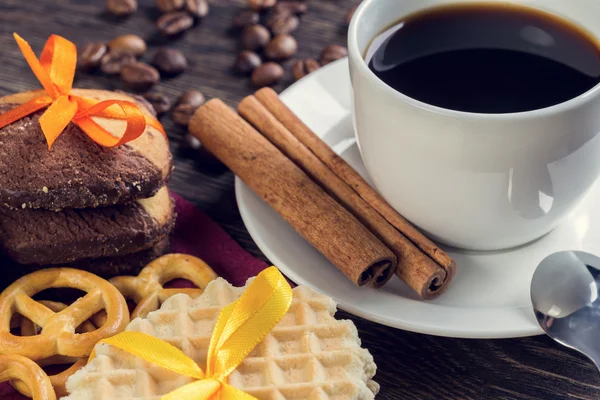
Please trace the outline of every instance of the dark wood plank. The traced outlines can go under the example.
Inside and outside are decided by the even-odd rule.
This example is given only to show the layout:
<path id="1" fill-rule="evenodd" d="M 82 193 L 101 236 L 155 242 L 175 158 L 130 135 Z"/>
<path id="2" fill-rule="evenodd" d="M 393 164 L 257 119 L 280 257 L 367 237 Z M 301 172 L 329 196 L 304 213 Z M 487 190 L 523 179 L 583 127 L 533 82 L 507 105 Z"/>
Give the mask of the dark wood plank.
<path id="1" fill-rule="evenodd" d="M 377 380 L 383 386 L 379 399 L 600 399 L 600 378 L 592 363 L 574 352 L 561 348 L 544 337 L 507 340 L 464 340 L 427 336 L 391 329 L 354 317 L 342 312 L 341 316 L 356 321 L 364 345 L 371 350 L 379 366 Z M 80 45 L 90 40 L 109 40 L 119 34 L 136 33 L 146 38 L 151 46 L 146 61 L 156 46 L 167 43 L 157 35 L 153 23 L 157 15 L 152 0 L 141 1 L 140 9 L 133 17 L 118 21 L 105 13 L 102 0 L 1 0 L 0 8 L 0 95 L 39 87 L 12 39 L 12 32 L 19 32 L 38 52 L 50 33 L 63 35 Z M 243 0 L 213 0 L 210 15 L 182 38 L 174 41 L 169 45 L 182 49 L 189 57 L 191 69 L 182 76 L 162 82 L 158 87 L 174 99 L 185 89 L 199 88 L 209 97 L 220 97 L 233 106 L 244 96 L 252 92 L 247 79 L 236 77 L 230 73 L 238 44 L 235 36 L 228 31 L 231 17 L 243 8 Z M 183 129 L 174 126 L 167 116 L 162 120 L 172 139 L 172 149 L 176 157 L 176 169 L 171 184 L 172 188 L 196 204 L 224 227 L 234 238 L 255 255 L 262 257 L 244 227 L 237 210 L 233 188 L 233 178 L 230 173 L 210 167 L 206 159 L 199 160 L 182 146 Z M 323 47 L 331 43 L 345 44 L 344 14 L 354 3 L 349 0 L 311 0 L 309 11 L 296 35 L 299 40 L 301 57 L 317 57 Z M 79 73 L 75 86 L 97 88 L 121 88 L 118 78 Z M 276 88 L 280 91 L 292 81 L 288 70 L 287 80 Z"/>

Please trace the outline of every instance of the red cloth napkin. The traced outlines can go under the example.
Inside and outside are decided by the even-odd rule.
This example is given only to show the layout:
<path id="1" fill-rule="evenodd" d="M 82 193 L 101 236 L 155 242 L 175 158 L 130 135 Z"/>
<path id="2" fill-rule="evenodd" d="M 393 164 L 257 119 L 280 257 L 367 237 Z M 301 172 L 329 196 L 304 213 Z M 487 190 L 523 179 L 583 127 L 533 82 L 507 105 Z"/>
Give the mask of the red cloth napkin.
<path id="1" fill-rule="evenodd" d="M 192 204 L 171 192 L 176 204 L 177 220 L 171 237 L 172 245 L 171 252 L 189 254 L 200 258 L 213 268 L 217 274 L 236 286 L 243 286 L 248 278 L 254 276 L 267 267 L 267 263 L 255 258 L 243 249 L 217 224 Z M 0 383 L 0 400 L 27 400 L 27 398 L 17 393 L 8 382 Z"/>

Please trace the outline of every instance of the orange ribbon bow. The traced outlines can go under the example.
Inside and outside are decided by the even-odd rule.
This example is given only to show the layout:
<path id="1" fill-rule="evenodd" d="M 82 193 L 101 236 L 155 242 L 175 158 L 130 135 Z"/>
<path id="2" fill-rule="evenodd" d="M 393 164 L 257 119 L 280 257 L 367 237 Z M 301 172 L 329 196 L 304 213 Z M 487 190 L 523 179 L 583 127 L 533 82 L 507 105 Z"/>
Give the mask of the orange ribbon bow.
<path id="1" fill-rule="evenodd" d="M 136 139 L 143 134 L 148 124 L 166 135 L 164 129 L 158 120 L 144 114 L 134 102 L 119 100 L 112 100 L 100 101 L 76 96 L 71 93 L 77 59 L 77 49 L 73 43 L 58 35 L 51 35 L 46 43 L 39 60 L 36 56 L 28 43 L 15 32 L 14 37 L 24 56 L 33 72 L 47 93 L 0 115 L 0 129 L 14 122 L 43 108 L 48 107 L 39 120 L 43 132 L 50 149 L 55 141 L 71 121 L 85 132 L 93 141 L 104 147 L 115 147 Z M 100 117 L 123 120 L 127 123 L 125 131 L 121 137 L 116 136 L 102 127 L 91 118 Z"/>

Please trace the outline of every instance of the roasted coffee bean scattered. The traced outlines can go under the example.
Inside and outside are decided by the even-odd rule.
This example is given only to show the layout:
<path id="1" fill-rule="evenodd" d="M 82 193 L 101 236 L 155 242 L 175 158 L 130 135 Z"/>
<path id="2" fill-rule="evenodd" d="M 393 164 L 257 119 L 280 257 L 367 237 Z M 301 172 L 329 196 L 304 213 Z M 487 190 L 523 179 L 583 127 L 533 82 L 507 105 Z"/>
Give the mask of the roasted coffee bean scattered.
<path id="1" fill-rule="evenodd" d="M 117 16 L 121 16 L 121 17 L 130 15 L 134 13 L 137 9 L 138 5 L 136 0 L 107 0 L 106 2 L 107 10 L 111 13 Z"/>
<path id="2" fill-rule="evenodd" d="M 194 23 L 194 18 L 185 12 L 171 12 L 161 16 L 156 23 L 157 27 L 162 34 L 166 36 L 176 36 L 183 33 L 192 27 Z"/>
<path id="3" fill-rule="evenodd" d="M 200 150 L 202 146 L 200 140 L 198 139 L 194 136 L 190 134 L 186 134 L 184 139 L 185 139 L 186 144 L 189 149 L 196 151 Z"/>
<path id="4" fill-rule="evenodd" d="M 265 24 L 271 31 L 275 35 L 283 34 L 287 34 L 291 33 L 297 29 L 299 25 L 299 21 L 298 17 L 291 13 L 287 11 L 277 12 L 273 13 L 266 19 Z"/>
<path id="5" fill-rule="evenodd" d="M 181 10 L 184 6 L 184 0 L 156 0 L 155 3 L 158 9 L 163 13 L 167 13 L 169 12 Z"/>
<path id="6" fill-rule="evenodd" d="M 205 103 L 205 97 L 200 91 L 196 90 L 190 90 L 181 94 L 181 95 L 177 101 L 177 105 L 185 104 L 189 104 L 194 105 L 198 107 Z"/>
<path id="7" fill-rule="evenodd" d="M 111 53 L 129 53 L 138 56 L 142 55 L 146 51 L 147 47 L 146 43 L 140 36 L 133 34 L 128 34 L 119 36 L 108 42 L 108 47 Z"/>
<path id="8" fill-rule="evenodd" d="M 308 8 L 307 1 L 295 0 L 284 1 L 270 0 L 248 0 L 248 10 L 242 12 L 235 17 L 232 24 L 234 29 L 242 29 L 240 41 L 244 50 L 238 55 L 233 68 L 236 73 L 244 75 L 251 73 L 251 82 L 256 88 L 275 84 L 283 78 L 284 72 L 283 68 L 279 63 L 290 58 L 297 52 L 298 42 L 290 34 L 298 29 L 300 22 L 299 16 L 307 12 Z M 309 59 L 297 62 L 294 66 L 293 74 L 299 78 L 317 69 L 320 65 L 316 60 Z M 260 56 L 261 52 L 264 58 L 272 61 L 263 64 Z M 263 16 L 263 25 L 261 25 L 261 16 L 261 12 Z"/>
<path id="9" fill-rule="evenodd" d="M 101 71 L 106 74 L 111 75 L 119 74 L 124 65 L 127 65 L 136 62 L 136 58 L 133 54 L 125 53 L 115 53 L 109 52 L 103 56 L 101 60 L 100 67 Z"/>
<path id="10" fill-rule="evenodd" d="M 158 92 L 151 92 L 143 94 L 143 97 L 151 104 L 155 111 L 157 115 L 161 115 L 168 111 L 171 107 L 171 102 L 169 98 L 165 94 Z"/>
<path id="11" fill-rule="evenodd" d="M 159 70 L 161 74 L 170 76 L 179 74 L 185 71 L 188 65 L 184 54 L 178 49 L 162 47 L 156 52 L 152 60 L 151 64 Z"/>
<path id="12" fill-rule="evenodd" d="M 262 87 L 271 85 L 275 84 L 281 80 L 284 74 L 282 66 L 274 62 L 268 62 L 254 69 L 251 78 L 252 85 L 256 87 Z"/>
<path id="13" fill-rule="evenodd" d="M 201 92 L 194 90 L 186 91 L 181 95 L 172 111 L 171 116 L 174 122 L 180 125 L 184 126 L 188 125 L 194 113 L 205 101 L 205 97 Z"/>
<path id="14" fill-rule="evenodd" d="M 191 15 L 195 18 L 202 18 L 206 16 L 209 12 L 209 6 L 207 0 L 185 0 L 185 10 Z"/>
<path id="15" fill-rule="evenodd" d="M 308 9 L 308 4 L 304 1 L 279 1 L 275 6 L 273 10 L 276 12 L 288 12 L 297 15 L 301 15 L 306 13 Z"/>
<path id="16" fill-rule="evenodd" d="M 277 2 L 277 0 L 248 0 L 248 4 L 249 8 L 255 11 L 263 11 L 268 9 L 274 6 Z"/>
<path id="17" fill-rule="evenodd" d="M 302 60 L 298 60 L 293 64 L 292 69 L 292 73 L 295 80 L 298 80 L 315 71 L 320 68 L 319 62 L 310 58 Z"/>
<path id="18" fill-rule="evenodd" d="M 320 61 L 323 66 L 347 56 L 348 52 L 346 47 L 338 45 L 330 45 L 324 49 L 321 53 L 320 57 Z"/>
<path id="19" fill-rule="evenodd" d="M 282 34 L 273 38 L 266 46 L 264 50 L 265 57 L 271 60 L 283 60 L 287 59 L 291 57 L 296 53 L 297 49 L 297 42 L 295 38 L 290 35 L 286 34 Z"/>
<path id="20" fill-rule="evenodd" d="M 232 28 L 238 30 L 254 25 L 259 23 L 260 18 L 259 14 L 251 10 L 245 10 L 236 15 L 233 19 L 232 24 Z"/>
<path id="21" fill-rule="evenodd" d="M 203 146 L 199 139 L 189 133 L 184 136 L 184 149 L 190 152 L 190 156 L 193 156 L 204 167 L 210 167 L 210 172 L 223 172 L 228 169 L 211 153 Z"/>
<path id="22" fill-rule="evenodd" d="M 77 64 L 80 69 L 89 71 L 96 68 L 100 65 L 102 58 L 108 51 L 107 47 L 104 43 L 100 42 L 91 42 L 93 43 L 88 43 L 83 47 L 79 53 Z"/>
<path id="23" fill-rule="evenodd" d="M 249 51 L 242 51 L 239 55 L 235 63 L 234 67 L 235 71 L 239 73 L 244 75 L 248 75 L 257 67 L 262 63 L 261 59 L 259 55 L 253 52 Z"/>
<path id="24" fill-rule="evenodd" d="M 247 27 L 243 30 L 241 38 L 243 48 L 247 50 L 255 51 L 263 48 L 269 41 L 271 39 L 271 35 L 267 28 L 259 24 Z"/>
<path id="25" fill-rule="evenodd" d="M 125 86 L 133 90 L 140 91 L 144 91 L 148 90 L 157 83 L 160 81 L 160 73 L 153 67 L 147 64 L 139 62 L 134 62 L 123 66 L 120 73 L 121 80 Z"/>
<path id="26" fill-rule="evenodd" d="M 345 16 L 345 24 L 348 25 L 349 25 L 355 13 L 358 6 L 354 6 L 349 10 L 348 11 Z"/>

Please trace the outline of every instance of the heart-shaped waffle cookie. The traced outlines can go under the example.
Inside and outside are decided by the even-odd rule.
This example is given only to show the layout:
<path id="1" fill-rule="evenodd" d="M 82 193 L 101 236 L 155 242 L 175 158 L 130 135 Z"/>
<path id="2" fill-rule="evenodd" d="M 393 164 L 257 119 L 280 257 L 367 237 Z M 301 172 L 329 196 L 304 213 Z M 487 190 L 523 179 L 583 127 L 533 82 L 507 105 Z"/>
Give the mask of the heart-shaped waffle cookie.
<path id="1" fill-rule="evenodd" d="M 293 291 L 293 301 L 286 315 L 229 377 L 229 383 L 261 400 L 322 399 L 373 399 L 378 390 L 378 385 L 372 381 L 376 368 L 372 357 L 366 349 L 361 348 L 357 330 L 352 321 L 335 320 L 336 305 L 331 298 L 318 294 L 305 287 L 296 287 Z M 67 386 L 70 395 L 62 400 L 110 400 L 120 398 L 154 400 L 189 382 L 191 378 L 180 376 L 108 345 L 100 344 L 95 347 L 96 358 L 69 379 Z M 185 295 L 176 295 L 165 301 L 160 310 L 149 313 L 145 319 L 137 318 L 130 323 L 126 330 L 141 332 L 164 340 L 178 348 L 205 369 L 209 343 L 218 315 L 225 306 L 238 299 L 246 288 L 235 288 L 220 277 L 209 284 L 201 296 L 195 300 Z"/>

